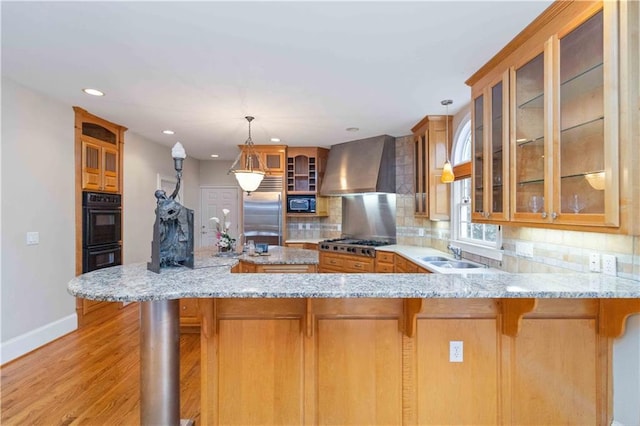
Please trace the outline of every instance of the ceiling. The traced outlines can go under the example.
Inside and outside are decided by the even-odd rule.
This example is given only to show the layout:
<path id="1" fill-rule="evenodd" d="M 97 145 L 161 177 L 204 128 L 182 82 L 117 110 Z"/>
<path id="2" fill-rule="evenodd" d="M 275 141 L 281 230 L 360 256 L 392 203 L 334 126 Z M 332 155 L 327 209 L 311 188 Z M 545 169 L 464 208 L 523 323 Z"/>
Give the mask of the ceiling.
<path id="1" fill-rule="evenodd" d="M 20 83 L 70 106 L 76 105 L 155 142 L 169 146 L 180 140 L 191 157 L 210 160 L 210 154 L 219 154 L 221 159 L 232 160 L 247 137 L 246 114 L 257 117 L 251 126 L 255 144 L 273 144 L 269 138 L 279 137 L 282 144 L 293 146 L 322 146 L 384 134 L 399 136 L 410 134 L 410 129 L 426 114 L 444 114 L 440 100 L 453 99 L 448 113 L 456 113 L 469 103 L 470 91 L 464 82 L 552 2 L 541 1 L 303 2 L 2 2 L 2 73 Z M 100 89 L 107 95 L 98 98 L 86 95 L 80 90 L 88 87 Z M 174 129 L 175 135 L 162 135 L 161 130 Z M 358 127 L 359 132 L 347 132 L 347 127 Z"/>

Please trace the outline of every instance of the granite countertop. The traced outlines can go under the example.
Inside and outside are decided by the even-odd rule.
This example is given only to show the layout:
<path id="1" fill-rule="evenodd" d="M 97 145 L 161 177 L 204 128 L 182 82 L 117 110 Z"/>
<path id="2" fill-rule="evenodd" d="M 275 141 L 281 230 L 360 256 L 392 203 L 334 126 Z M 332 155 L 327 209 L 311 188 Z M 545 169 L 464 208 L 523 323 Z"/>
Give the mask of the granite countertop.
<path id="1" fill-rule="evenodd" d="M 406 245 L 389 245 L 385 246 L 376 247 L 376 251 L 381 251 L 392 252 L 400 255 L 420 266 L 434 273 L 443 274 L 456 274 L 460 273 L 460 269 L 450 269 L 435 267 L 421 259 L 426 256 L 435 256 L 444 257 L 454 261 L 454 257 L 450 253 L 446 253 L 439 250 L 428 247 L 422 247 Z M 478 265 L 478 268 L 463 269 L 465 274 L 486 274 L 505 273 L 504 271 L 494 268 L 489 268 L 484 265 L 465 259 L 461 260 L 465 262 Z"/>
<path id="2" fill-rule="evenodd" d="M 93 271 L 74 278 L 68 284 L 68 292 L 75 296 L 93 300 L 112 301 L 136 301 L 210 297 L 227 298 L 469 298 L 640 298 L 640 282 L 593 273 L 541 274 L 375 274 L 239 274 L 230 272 L 231 267 L 238 262 L 238 258 L 207 257 L 199 260 L 193 270 L 185 267 L 165 268 L 158 274 L 148 271 L 145 263 L 130 264 Z"/>
<path id="3" fill-rule="evenodd" d="M 252 256 L 245 254 L 238 256 L 238 259 L 249 263 L 264 265 L 265 264 L 296 264 L 317 265 L 319 262 L 318 250 L 312 250 L 275 246 L 269 246 L 268 255 L 262 255 Z"/>

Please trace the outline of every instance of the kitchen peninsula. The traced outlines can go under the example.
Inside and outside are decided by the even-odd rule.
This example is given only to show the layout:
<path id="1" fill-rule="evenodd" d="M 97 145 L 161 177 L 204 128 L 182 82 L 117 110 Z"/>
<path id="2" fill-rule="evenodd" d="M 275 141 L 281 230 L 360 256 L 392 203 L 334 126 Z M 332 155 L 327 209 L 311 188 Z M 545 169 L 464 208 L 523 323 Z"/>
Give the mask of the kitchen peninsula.
<path id="1" fill-rule="evenodd" d="M 201 424 L 589 424 L 609 424 L 612 418 L 611 347 L 613 339 L 623 333 L 626 316 L 640 311 L 640 288 L 636 282 L 597 274 L 256 274 L 230 274 L 238 259 L 208 256 L 195 269 L 171 268 L 157 274 L 147 271 L 144 264 L 131 264 L 92 272 L 74 278 L 67 287 L 72 295 L 95 300 L 142 302 L 142 335 L 159 325 L 145 322 L 144 310 L 167 313 L 163 318 L 148 316 L 177 331 L 177 299 L 187 297 L 199 298 L 202 317 L 201 340 Z M 141 410 L 145 425 L 145 404 L 151 410 L 154 396 L 164 398 L 155 409 L 163 411 L 177 395 L 143 387 Z M 449 362 L 450 341 L 463 342 L 462 362 Z M 146 374 L 171 374 L 171 368 L 156 366 Z M 141 370 L 151 368 L 141 356 Z"/>

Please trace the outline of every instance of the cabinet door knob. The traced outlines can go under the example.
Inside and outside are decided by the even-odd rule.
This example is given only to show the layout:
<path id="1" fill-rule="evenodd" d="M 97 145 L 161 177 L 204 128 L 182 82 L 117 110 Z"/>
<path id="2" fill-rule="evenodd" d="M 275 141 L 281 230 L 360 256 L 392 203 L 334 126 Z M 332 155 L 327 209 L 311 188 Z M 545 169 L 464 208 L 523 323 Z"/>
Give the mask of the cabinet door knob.
<path id="1" fill-rule="evenodd" d="M 551 214 L 551 218 L 554 220 L 556 219 L 558 215 L 557 214 L 556 212 L 552 212 Z"/>
<path id="2" fill-rule="evenodd" d="M 541 216 L 543 219 L 547 218 L 547 214 L 546 212 L 542 212 Z"/>

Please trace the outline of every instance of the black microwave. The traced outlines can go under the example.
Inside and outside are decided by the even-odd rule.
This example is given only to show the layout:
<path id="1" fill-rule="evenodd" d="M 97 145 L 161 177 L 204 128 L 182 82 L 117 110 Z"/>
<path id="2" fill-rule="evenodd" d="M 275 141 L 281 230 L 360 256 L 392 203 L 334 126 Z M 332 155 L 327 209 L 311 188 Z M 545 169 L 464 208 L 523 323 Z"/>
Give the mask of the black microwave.
<path id="1" fill-rule="evenodd" d="M 287 213 L 316 213 L 316 195 L 287 195 Z"/>

